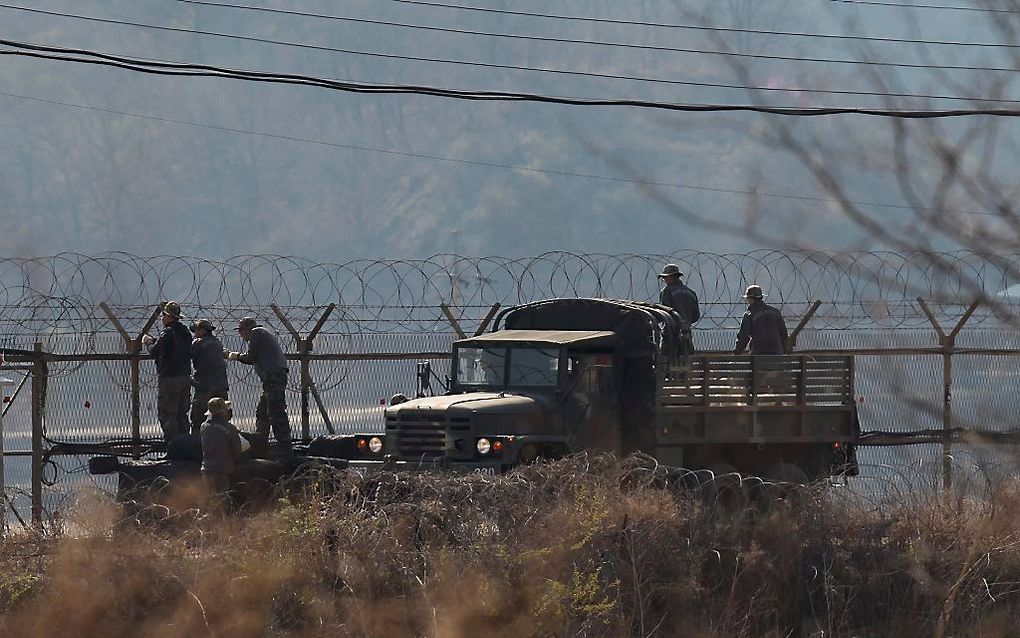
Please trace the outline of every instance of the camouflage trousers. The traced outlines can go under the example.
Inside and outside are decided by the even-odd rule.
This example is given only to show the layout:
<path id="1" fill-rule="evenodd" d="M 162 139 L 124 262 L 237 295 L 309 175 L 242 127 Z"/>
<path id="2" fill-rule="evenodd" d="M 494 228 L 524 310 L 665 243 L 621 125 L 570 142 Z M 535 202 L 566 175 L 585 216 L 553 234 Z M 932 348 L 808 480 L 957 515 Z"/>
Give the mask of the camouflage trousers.
<path id="1" fill-rule="evenodd" d="M 228 400 L 228 392 L 227 388 L 202 390 L 196 388 L 191 403 L 190 421 L 191 425 L 191 434 L 200 434 L 201 426 L 205 421 L 209 398 L 218 397 Z"/>
<path id="2" fill-rule="evenodd" d="M 175 377 L 159 377 L 157 391 L 157 416 L 163 432 L 164 441 L 169 441 L 176 435 L 189 433 L 188 414 L 190 400 L 191 380 L 189 376 L 177 376 Z"/>
<path id="3" fill-rule="evenodd" d="M 262 440 L 268 442 L 270 426 L 278 443 L 289 449 L 292 439 L 285 394 L 287 379 L 287 371 L 285 369 L 269 373 L 263 381 L 263 390 L 256 408 L 256 432 Z"/>

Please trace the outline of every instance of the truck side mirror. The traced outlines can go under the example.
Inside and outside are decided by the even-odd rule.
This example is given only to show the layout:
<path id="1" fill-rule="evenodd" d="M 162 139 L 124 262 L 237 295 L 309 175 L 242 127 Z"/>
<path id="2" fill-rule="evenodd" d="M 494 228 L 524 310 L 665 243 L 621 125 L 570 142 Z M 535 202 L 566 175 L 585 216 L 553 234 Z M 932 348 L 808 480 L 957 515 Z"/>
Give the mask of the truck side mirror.
<path id="1" fill-rule="evenodd" d="M 431 394 L 431 363 L 428 361 L 422 361 L 417 364 L 417 380 L 416 397 L 420 398 Z"/>

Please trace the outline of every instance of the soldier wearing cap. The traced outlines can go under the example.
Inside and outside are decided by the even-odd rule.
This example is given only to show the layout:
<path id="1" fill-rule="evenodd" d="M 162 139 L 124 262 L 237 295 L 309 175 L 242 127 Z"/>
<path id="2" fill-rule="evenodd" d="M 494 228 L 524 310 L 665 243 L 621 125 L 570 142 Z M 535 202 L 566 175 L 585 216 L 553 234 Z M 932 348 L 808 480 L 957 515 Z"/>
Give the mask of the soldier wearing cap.
<path id="1" fill-rule="evenodd" d="M 665 265 L 658 278 L 663 280 L 664 287 L 660 292 L 660 303 L 674 309 L 690 324 L 696 323 L 700 318 L 700 312 L 698 298 L 695 292 L 681 281 L 683 274 L 677 265 L 671 263 Z"/>
<path id="2" fill-rule="evenodd" d="M 238 330 L 243 340 L 248 344 L 247 351 L 243 353 L 222 351 L 225 358 L 253 366 L 262 383 L 263 391 L 256 407 L 256 432 L 264 443 L 268 441 L 270 426 L 277 441 L 288 452 L 291 448 L 291 432 L 285 396 L 288 369 L 286 359 L 277 337 L 251 317 L 244 317 L 239 321 Z"/>
<path id="3" fill-rule="evenodd" d="M 173 301 L 167 301 L 161 309 L 161 318 L 163 329 L 157 339 L 145 334 L 142 340 L 155 360 L 158 380 L 157 413 L 165 441 L 169 441 L 176 435 L 189 433 L 188 415 L 191 390 L 191 335 L 181 323 L 182 313 L 180 305 Z"/>
<path id="4" fill-rule="evenodd" d="M 222 493 L 228 490 L 231 477 L 244 450 L 245 443 L 237 429 L 230 421 L 232 417 L 232 403 L 221 397 L 213 397 L 207 402 L 206 420 L 201 427 L 202 459 L 201 471 L 210 490 L 214 493 Z"/>
<path id="5" fill-rule="evenodd" d="M 748 308 L 742 319 L 734 351 L 736 355 L 743 354 L 750 343 L 750 354 L 755 355 L 779 355 L 787 353 L 788 331 L 784 320 L 779 310 L 765 303 L 763 289 L 757 285 L 751 285 L 746 288 L 745 298 Z"/>
<path id="6" fill-rule="evenodd" d="M 194 369 L 193 380 L 194 394 L 191 404 L 190 420 L 192 434 L 199 434 L 202 425 L 205 420 L 208 401 L 213 397 L 228 398 L 229 387 L 222 343 L 213 333 L 216 328 L 207 318 L 193 322 L 190 329 L 194 336 L 191 347 L 192 364 Z"/>
<path id="7" fill-rule="evenodd" d="M 690 353 L 694 351 L 691 326 L 700 319 L 700 312 L 698 298 L 695 292 L 681 281 L 683 274 L 676 264 L 670 263 L 665 265 L 658 278 L 663 280 L 664 287 L 660 292 L 660 303 L 673 309 L 684 319 L 685 325 L 681 326 L 681 347 L 683 352 Z"/>

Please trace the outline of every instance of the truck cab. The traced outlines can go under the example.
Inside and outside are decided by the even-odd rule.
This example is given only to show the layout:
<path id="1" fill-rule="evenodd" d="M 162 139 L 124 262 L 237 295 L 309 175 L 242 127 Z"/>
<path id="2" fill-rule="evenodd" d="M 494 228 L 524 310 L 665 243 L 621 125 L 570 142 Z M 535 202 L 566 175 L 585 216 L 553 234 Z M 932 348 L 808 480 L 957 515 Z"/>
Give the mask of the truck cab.
<path id="1" fill-rule="evenodd" d="M 452 464 L 497 470 L 543 457 L 551 458 L 586 449 L 619 450 L 620 433 L 615 360 L 619 341 L 615 332 L 595 330 L 543 330 L 507 329 L 454 342 L 449 390 L 444 396 L 417 398 L 388 407 L 385 417 L 385 452 L 404 462 Z"/>
<path id="2" fill-rule="evenodd" d="M 584 450 L 605 451 L 623 454 L 650 447 L 654 438 L 655 368 L 661 357 L 676 360 L 682 340 L 683 321 L 672 310 L 656 304 L 609 299 L 552 299 L 516 306 L 497 315 L 492 332 L 454 342 L 449 386 L 445 395 L 417 398 L 388 407 L 385 417 L 384 453 L 399 464 L 433 465 L 499 471 L 540 458 L 553 458 Z"/>

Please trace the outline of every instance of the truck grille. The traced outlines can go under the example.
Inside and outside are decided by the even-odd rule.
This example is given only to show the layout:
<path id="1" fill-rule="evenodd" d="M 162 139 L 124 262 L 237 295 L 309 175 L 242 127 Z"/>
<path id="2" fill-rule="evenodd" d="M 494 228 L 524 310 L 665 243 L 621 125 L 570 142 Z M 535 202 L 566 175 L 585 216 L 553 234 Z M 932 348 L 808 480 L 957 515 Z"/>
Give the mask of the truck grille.
<path id="1" fill-rule="evenodd" d="M 398 416 L 387 419 L 387 435 L 394 438 L 397 442 L 396 451 L 398 456 L 406 458 L 436 457 L 444 455 L 447 445 L 447 428 L 457 433 L 470 429 L 470 418 L 449 418 L 445 412 L 437 411 L 414 410 L 412 411 L 401 411 Z"/>
<path id="2" fill-rule="evenodd" d="M 441 456 L 445 449 L 445 429 L 446 415 L 441 412 L 417 411 L 408 411 L 399 413 L 399 419 L 392 424 L 396 426 L 397 454 L 403 457 Z"/>

